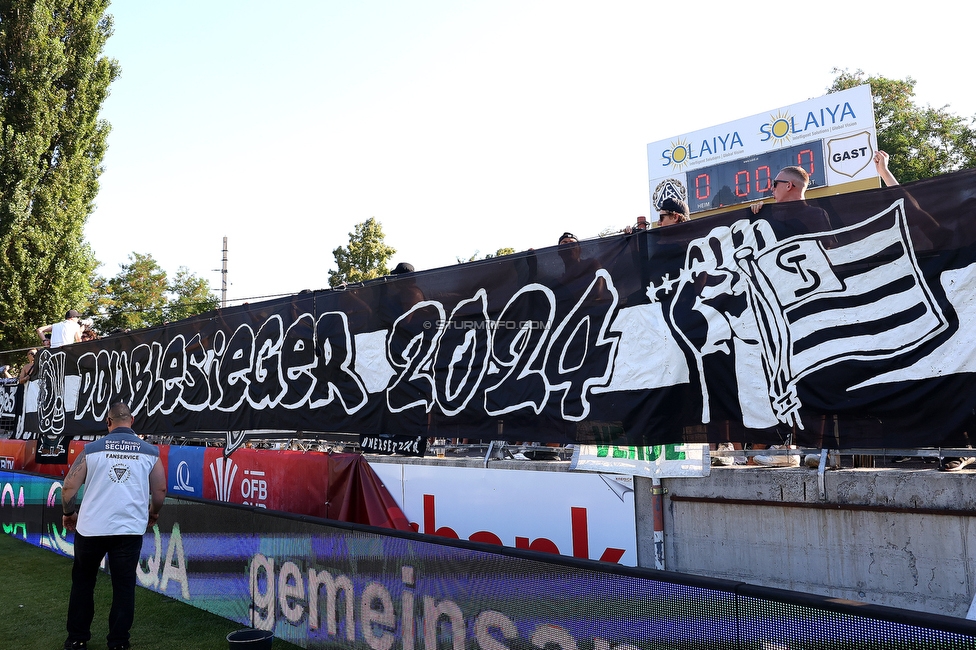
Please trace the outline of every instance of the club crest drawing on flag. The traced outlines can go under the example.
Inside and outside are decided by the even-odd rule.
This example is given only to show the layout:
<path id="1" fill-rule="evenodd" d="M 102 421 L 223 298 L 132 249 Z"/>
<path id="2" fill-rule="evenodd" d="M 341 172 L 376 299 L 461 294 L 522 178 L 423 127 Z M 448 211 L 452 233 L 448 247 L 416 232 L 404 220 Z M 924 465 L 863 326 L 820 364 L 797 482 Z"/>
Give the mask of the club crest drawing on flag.
<path id="1" fill-rule="evenodd" d="M 688 245 L 684 265 L 676 279 L 665 276 L 658 285 L 652 282 L 646 291 L 652 302 L 669 300 L 668 318 L 677 336 L 696 361 L 702 392 L 702 423 L 710 422 L 709 397 L 705 379 L 707 357 L 720 354 L 732 358 L 744 425 L 757 429 L 783 424 L 801 426 L 796 386 L 800 379 L 821 368 L 844 361 L 900 357 L 937 336 L 948 327 L 947 320 L 923 278 L 910 240 L 903 199 L 886 209 L 855 225 L 831 231 L 798 235 L 778 241 L 769 222 L 742 220 L 716 228 Z M 705 336 L 691 334 L 690 322 L 705 322 Z"/>

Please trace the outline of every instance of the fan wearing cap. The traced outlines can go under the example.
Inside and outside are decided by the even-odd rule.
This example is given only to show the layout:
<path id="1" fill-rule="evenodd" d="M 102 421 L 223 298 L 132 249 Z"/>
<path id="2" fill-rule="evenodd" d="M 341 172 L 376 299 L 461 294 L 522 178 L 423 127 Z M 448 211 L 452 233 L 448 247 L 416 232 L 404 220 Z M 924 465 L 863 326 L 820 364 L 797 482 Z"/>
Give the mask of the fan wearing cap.
<path id="1" fill-rule="evenodd" d="M 669 197 L 663 200 L 659 207 L 659 219 L 658 223 L 659 227 L 669 226 L 688 221 L 690 217 L 690 211 L 687 203 L 679 199 Z"/>
<path id="2" fill-rule="evenodd" d="M 36 328 L 36 333 L 43 344 L 45 342 L 45 333 L 50 333 L 50 347 L 54 349 L 62 346 L 81 341 L 82 329 L 79 322 L 80 313 L 73 309 L 67 312 L 64 320 L 60 322 Z"/>
<path id="3" fill-rule="evenodd" d="M 384 283 L 380 285 L 379 314 L 384 327 L 390 326 L 399 319 L 403 319 L 402 325 L 407 326 L 417 317 L 417 313 L 410 310 L 416 305 L 426 299 L 423 292 L 417 283 L 415 266 L 410 263 L 406 262 L 399 262 L 390 273 L 391 281 Z"/>
<path id="4" fill-rule="evenodd" d="M 581 251 L 578 238 L 573 234 L 569 232 L 565 232 L 558 238 L 558 247 L 557 251 L 565 266 L 565 272 L 563 278 L 563 282 L 567 281 L 588 273 L 598 268 L 594 260 L 589 260 L 584 263 L 581 259 Z"/>
<path id="5" fill-rule="evenodd" d="M 559 237 L 557 252 L 563 263 L 565 270 L 559 280 L 560 290 L 572 294 L 581 292 L 592 283 L 597 282 L 593 295 L 595 299 L 599 300 L 606 297 L 606 281 L 602 278 L 598 278 L 597 273 L 601 268 L 599 262 L 592 258 L 583 259 L 579 240 L 573 233 L 565 232 Z"/>

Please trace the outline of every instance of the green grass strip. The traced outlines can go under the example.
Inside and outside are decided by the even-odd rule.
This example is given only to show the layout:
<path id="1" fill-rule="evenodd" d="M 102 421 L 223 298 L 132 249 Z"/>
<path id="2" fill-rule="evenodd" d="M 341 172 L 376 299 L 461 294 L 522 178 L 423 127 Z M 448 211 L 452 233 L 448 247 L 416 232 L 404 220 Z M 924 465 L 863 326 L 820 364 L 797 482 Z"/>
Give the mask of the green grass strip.
<path id="1" fill-rule="evenodd" d="M 71 580 L 71 559 L 34 546 L 5 534 L 0 534 L 0 637 L 24 650 L 49 650 L 61 648 L 66 636 L 65 623 Z M 211 650 L 228 648 L 226 635 L 245 626 L 141 587 L 137 587 L 135 620 L 131 633 L 132 650 Z M 111 583 L 108 574 L 100 574 L 95 593 L 95 616 L 89 648 L 106 648 L 107 620 L 111 602 Z M 285 650 L 299 647 L 276 638 L 273 643 L 274 650 Z"/>

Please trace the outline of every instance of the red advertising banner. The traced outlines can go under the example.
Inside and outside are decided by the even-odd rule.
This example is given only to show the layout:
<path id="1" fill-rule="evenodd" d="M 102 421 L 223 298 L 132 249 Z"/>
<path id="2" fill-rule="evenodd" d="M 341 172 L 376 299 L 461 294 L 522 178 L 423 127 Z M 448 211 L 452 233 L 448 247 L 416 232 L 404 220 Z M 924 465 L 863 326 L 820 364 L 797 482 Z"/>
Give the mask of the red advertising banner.
<path id="1" fill-rule="evenodd" d="M 160 458 L 167 470 L 169 492 L 174 495 L 190 496 L 348 522 L 410 531 L 409 522 L 382 482 L 363 457 L 357 454 L 333 454 L 284 450 L 239 449 L 230 456 L 224 456 L 224 448 L 159 445 Z M 0 469 L 23 470 L 63 478 L 87 441 L 71 440 L 63 463 L 36 463 L 37 440 L 0 440 Z"/>
<path id="2" fill-rule="evenodd" d="M 67 472 L 70 465 L 87 442 L 83 440 L 73 440 L 69 442 L 67 450 L 62 449 L 59 453 L 49 456 L 38 454 L 38 439 L 2 439 L 0 443 L 0 469 L 20 470 L 55 476 L 63 477 Z"/>
<path id="3" fill-rule="evenodd" d="M 409 522 L 367 462 L 359 454 L 332 454 L 283 450 L 238 449 L 230 456 L 225 456 L 222 448 L 207 447 L 203 453 L 202 497 L 211 500 L 248 505 L 293 513 L 409 531 Z M 166 449 L 166 458 L 171 457 Z"/>
<path id="4" fill-rule="evenodd" d="M 28 464 L 33 464 L 35 451 L 37 445 L 36 441 L 14 440 L 0 440 L 0 469 L 15 470 L 22 470 L 27 469 Z"/>

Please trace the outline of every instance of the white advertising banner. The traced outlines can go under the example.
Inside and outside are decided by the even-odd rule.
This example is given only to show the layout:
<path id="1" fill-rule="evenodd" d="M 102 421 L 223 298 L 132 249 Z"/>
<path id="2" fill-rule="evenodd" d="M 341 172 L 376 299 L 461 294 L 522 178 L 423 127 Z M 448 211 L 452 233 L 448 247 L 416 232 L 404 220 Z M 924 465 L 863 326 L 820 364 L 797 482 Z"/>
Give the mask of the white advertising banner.
<path id="1" fill-rule="evenodd" d="M 876 130 L 870 86 L 864 85 L 722 124 L 647 144 L 648 167 L 652 209 L 657 210 L 660 202 L 669 197 L 685 199 L 693 213 L 770 197 L 771 181 L 781 168 L 793 165 L 804 167 L 811 177 L 810 187 L 815 188 L 878 177 L 872 160 L 877 148 Z"/>
<path id="2" fill-rule="evenodd" d="M 651 447 L 630 447 L 598 445 L 575 445 L 570 469 L 598 472 L 610 472 L 654 478 L 683 477 L 699 477 L 708 476 L 710 472 L 710 457 L 707 444 L 673 444 Z"/>
<path id="3" fill-rule="evenodd" d="M 636 524 L 633 476 L 551 471 L 532 471 L 379 463 L 372 463 L 371 467 L 385 484 L 415 529 L 421 533 L 540 551 L 631 566 L 637 566 Z"/>

